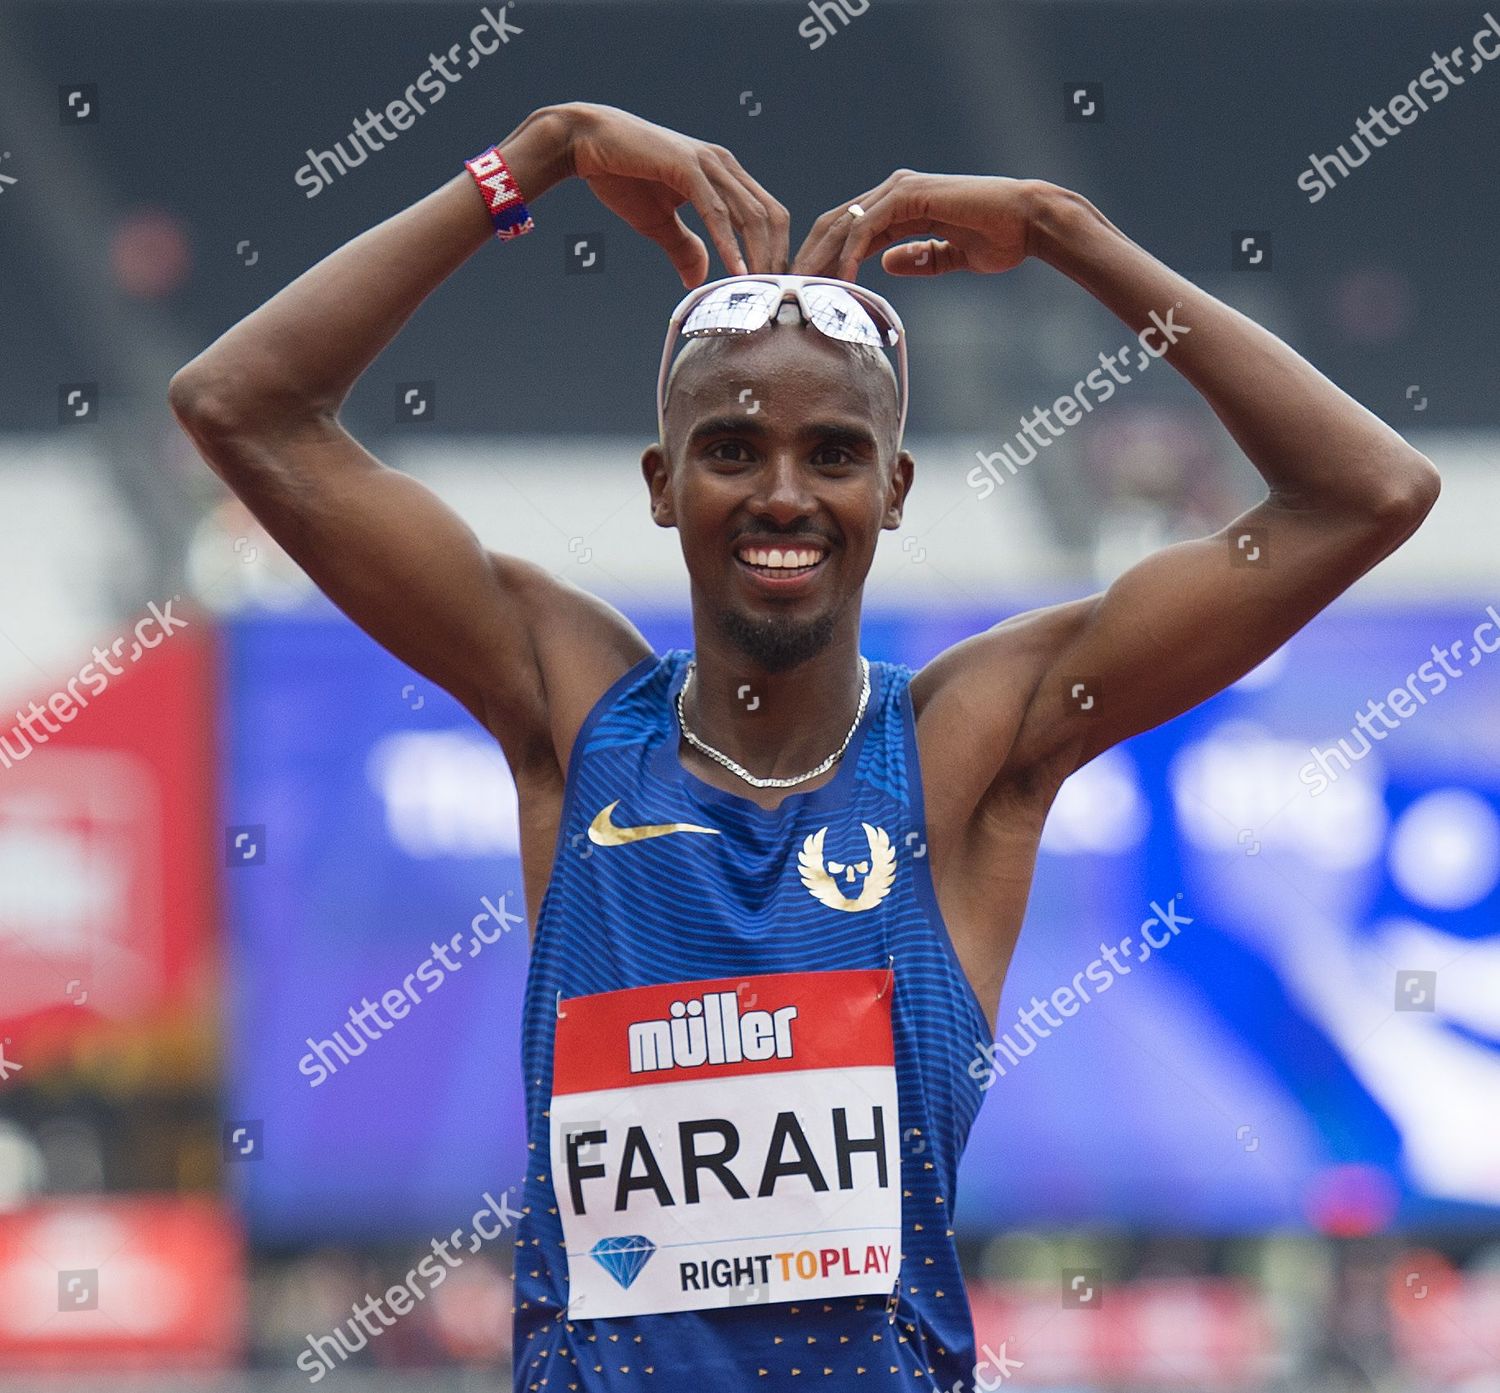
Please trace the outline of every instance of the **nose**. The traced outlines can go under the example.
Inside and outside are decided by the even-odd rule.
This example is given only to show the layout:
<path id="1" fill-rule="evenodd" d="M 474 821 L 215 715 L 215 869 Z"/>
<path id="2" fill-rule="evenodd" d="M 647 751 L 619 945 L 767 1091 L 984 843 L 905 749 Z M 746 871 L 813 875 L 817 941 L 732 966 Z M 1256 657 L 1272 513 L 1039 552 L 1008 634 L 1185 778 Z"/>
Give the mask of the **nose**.
<path id="1" fill-rule="evenodd" d="M 784 528 L 793 521 L 810 515 L 816 506 L 808 488 L 807 476 L 796 455 L 790 450 L 773 449 L 760 476 L 761 484 L 751 502 L 752 511 Z"/>

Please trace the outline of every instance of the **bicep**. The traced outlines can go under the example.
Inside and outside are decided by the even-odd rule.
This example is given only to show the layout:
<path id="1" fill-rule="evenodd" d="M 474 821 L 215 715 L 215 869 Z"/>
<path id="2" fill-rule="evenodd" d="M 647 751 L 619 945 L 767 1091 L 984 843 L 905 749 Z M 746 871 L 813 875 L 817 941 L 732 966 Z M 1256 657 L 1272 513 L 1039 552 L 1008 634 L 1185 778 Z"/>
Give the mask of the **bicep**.
<path id="1" fill-rule="evenodd" d="M 260 433 L 183 422 L 213 466 L 272 536 L 344 613 L 398 658 L 452 694 L 482 721 L 487 702 L 498 701 L 512 719 L 523 719 L 529 706 L 540 718 L 540 675 L 521 590 L 526 578 L 521 565 L 487 552 L 469 526 L 423 483 L 378 461 L 334 419 L 324 416 Z"/>
<path id="2" fill-rule="evenodd" d="M 1017 739 L 1020 758 L 1030 759 L 1065 750 L 1069 767 L 1077 768 L 1110 746 L 1179 715 L 1231 684 L 1271 655 L 1394 546 L 1388 521 L 1376 515 L 1337 515 L 1289 508 L 1269 499 L 1217 534 L 1165 547 L 1127 570 L 1102 594 L 1067 608 Z"/>

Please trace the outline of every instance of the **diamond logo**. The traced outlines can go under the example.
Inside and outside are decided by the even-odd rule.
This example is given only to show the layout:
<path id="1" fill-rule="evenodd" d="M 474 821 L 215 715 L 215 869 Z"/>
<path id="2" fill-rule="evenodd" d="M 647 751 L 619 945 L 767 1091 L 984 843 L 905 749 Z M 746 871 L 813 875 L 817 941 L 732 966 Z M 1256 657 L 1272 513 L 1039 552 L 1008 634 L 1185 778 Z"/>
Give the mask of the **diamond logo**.
<path id="1" fill-rule="evenodd" d="M 657 1248 L 650 1240 L 639 1234 L 599 1240 L 591 1250 L 591 1254 L 622 1287 L 629 1288 Z"/>

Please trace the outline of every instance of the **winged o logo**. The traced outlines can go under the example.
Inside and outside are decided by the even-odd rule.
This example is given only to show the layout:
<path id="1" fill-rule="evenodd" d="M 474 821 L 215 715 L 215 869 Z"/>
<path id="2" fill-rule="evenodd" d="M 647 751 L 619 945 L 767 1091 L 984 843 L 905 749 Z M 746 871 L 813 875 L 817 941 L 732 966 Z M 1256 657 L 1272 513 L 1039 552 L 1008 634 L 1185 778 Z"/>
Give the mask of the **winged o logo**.
<path id="1" fill-rule="evenodd" d="M 896 855 L 888 834 L 883 829 L 861 822 L 869 847 L 869 860 L 848 864 L 824 860 L 824 840 L 828 830 L 826 826 L 806 838 L 798 857 L 799 874 L 805 887 L 821 903 L 836 910 L 854 912 L 868 910 L 881 902 L 890 891 L 895 875 Z M 835 878 L 841 871 L 850 884 L 857 873 L 863 874 L 864 878 L 858 897 L 848 898 L 840 888 Z"/>

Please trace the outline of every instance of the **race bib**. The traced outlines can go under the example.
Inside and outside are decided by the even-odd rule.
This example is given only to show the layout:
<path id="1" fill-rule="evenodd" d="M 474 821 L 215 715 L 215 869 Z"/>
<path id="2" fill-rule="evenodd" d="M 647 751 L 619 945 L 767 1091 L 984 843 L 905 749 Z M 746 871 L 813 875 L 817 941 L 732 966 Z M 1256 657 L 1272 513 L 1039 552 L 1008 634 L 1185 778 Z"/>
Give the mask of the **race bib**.
<path id="1" fill-rule="evenodd" d="M 666 984 L 563 999 L 556 1028 L 550 1123 L 552 1166 L 568 1261 L 570 1319 L 592 1319 L 846 1295 L 889 1294 L 900 1267 L 901 1186 L 898 1114 L 888 970 L 791 973 Z"/>

